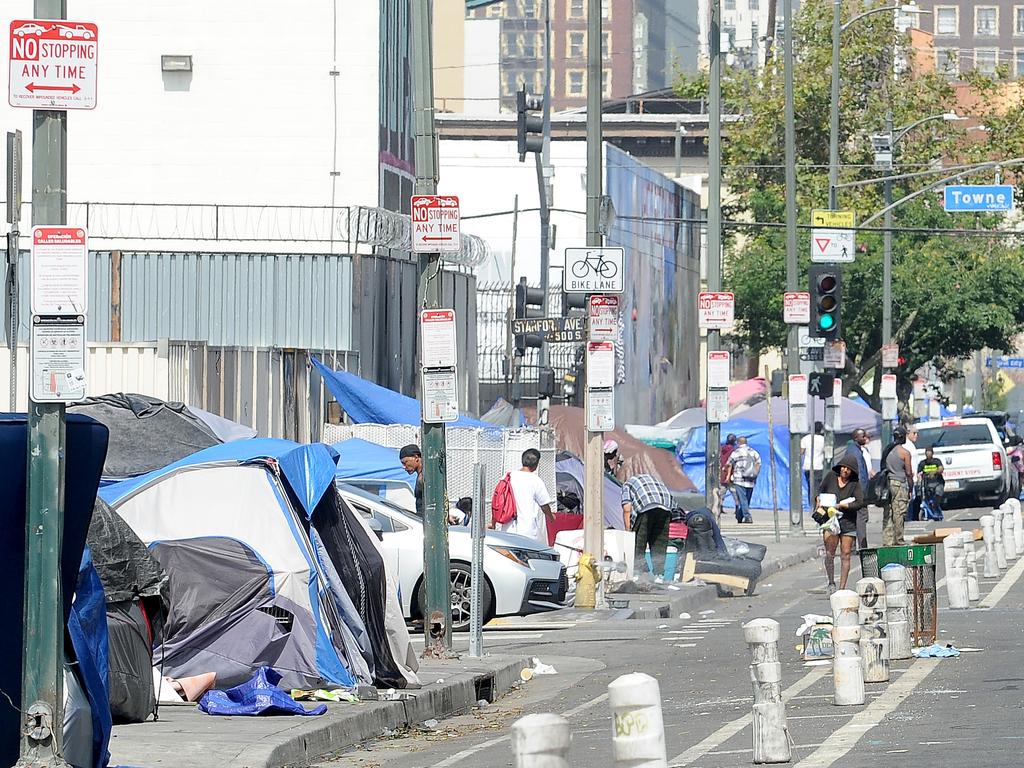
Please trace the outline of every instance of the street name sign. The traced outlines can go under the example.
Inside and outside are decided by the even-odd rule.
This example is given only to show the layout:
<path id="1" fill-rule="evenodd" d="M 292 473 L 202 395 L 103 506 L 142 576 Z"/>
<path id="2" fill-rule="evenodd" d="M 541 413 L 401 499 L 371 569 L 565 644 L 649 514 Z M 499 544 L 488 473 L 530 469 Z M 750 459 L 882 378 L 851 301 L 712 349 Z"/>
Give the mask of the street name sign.
<path id="1" fill-rule="evenodd" d="M 31 246 L 31 312 L 36 315 L 56 315 L 65 316 L 85 314 L 87 310 L 87 232 L 81 227 L 60 227 L 38 226 L 33 228 Z"/>
<path id="2" fill-rule="evenodd" d="M 624 280 L 624 249 L 619 247 L 603 247 L 583 248 L 565 248 L 565 260 L 563 272 L 563 290 L 572 293 L 587 293 L 618 294 L 623 292 Z"/>
<path id="3" fill-rule="evenodd" d="M 10 23 L 9 49 L 10 55 L 9 86 L 9 102 L 10 106 L 45 110 L 93 109 L 96 105 L 97 83 L 98 35 L 97 24 L 62 20 L 33 19 L 29 20 L 15 20 Z"/>
<path id="4" fill-rule="evenodd" d="M 411 199 L 412 246 L 413 253 L 458 253 L 461 249 L 461 222 L 459 197 L 450 195 L 414 195 Z"/>
<path id="5" fill-rule="evenodd" d="M 513 318 L 512 323 L 512 334 L 517 335 L 535 334 L 542 335 L 545 342 L 560 343 L 583 342 L 587 340 L 587 318 L 582 316 L 568 317 L 536 318 Z"/>
<path id="6" fill-rule="evenodd" d="M 809 292 L 784 292 L 784 323 L 789 324 L 806 324 L 810 322 L 810 296 Z"/>
<path id="7" fill-rule="evenodd" d="M 944 210 L 948 212 L 1003 212 L 1013 210 L 1014 202 L 1014 190 L 1012 185 L 946 185 L 944 189 Z"/>
<path id="8" fill-rule="evenodd" d="M 1013 369 L 1024 369 L 1024 357 L 997 356 L 999 357 L 987 357 L 985 367 L 993 367 Z"/>
<path id="9" fill-rule="evenodd" d="M 731 329 L 734 324 L 735 296 L 732 292 L 700 292 L 698 296 L 698 324 L 701 329 Z"/>
<path id="10" fill-rule="evenodd" d="M 421 351 L 421 368 L 454 368 L 457 364 L 457 352 L 455 314 L 454 309 L 425 309 L 420 312 Z"/>

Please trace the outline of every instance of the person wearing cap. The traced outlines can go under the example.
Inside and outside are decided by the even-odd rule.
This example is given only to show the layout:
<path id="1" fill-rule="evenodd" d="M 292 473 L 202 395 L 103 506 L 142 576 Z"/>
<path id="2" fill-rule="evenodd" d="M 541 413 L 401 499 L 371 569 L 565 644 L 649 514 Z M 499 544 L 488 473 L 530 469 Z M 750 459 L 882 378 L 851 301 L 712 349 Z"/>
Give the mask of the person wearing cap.
<path id="1" fill-rule="evenodd" d="M 624 482 L 623 473 L 623 469 L 624 461 L 619 453 L 619 448 L 618 443 L 614 440 L 610 439 L 605 441 L 603 445 L 604 463 L 605 472 L 608 477 L 614 480 L 620 485 Z"/>
<path id="2" fill-rule="evenodd" d="M 893 431 L 893 442 L 888 448 L 882 458 L 882 465 L 889 475 L 890 502 L 883 507 L 883 523 L 882 546 L 900 546 L 903 542 L 904 524 L 909 502 L 909 492 L 914 474 L 910 452 L 905 447 L 908 432 L 904 426 L 897 426 Z"/>
<path id="3" fill-rule="evenodd" d="M 422 517 L 424 513 L 424 487 L 422 454 L 418 445 L 414 444 L 405 445 L 400 451 L 399 458 L 404 469 L 410 474 L 417 474 L 414 488 L 416 512 Z"/>
<path id="4" fill-rule="evenodd" d="M 854 455 L 847 452 L 834 465 L 831 472 L 826 472 L 820 484 L 814 503 L 814 520 L 822 526 L 825 553 L 824 558 L 825 571 L 828 581 L 827 590 L 830 595 L 836 591 L 834 572 L 834 558 L 838 548 L 841 564 L 839 589 L 846 589 L 850 569 L 852 553 L 856 541 L 858 512 L 865 506 L 864 492 L 859 481 L 858 463 Z M 822 502 L 830 495 L 827 505 Z"/>

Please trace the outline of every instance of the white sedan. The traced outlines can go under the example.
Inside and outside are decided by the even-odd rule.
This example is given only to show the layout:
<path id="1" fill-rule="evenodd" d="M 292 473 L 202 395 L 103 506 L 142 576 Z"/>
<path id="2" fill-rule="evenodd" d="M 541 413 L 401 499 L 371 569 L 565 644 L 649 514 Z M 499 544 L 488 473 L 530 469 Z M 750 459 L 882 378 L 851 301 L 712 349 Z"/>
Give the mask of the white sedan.
<path id="1" fill-rule="evenodd" d="M 486 531 L 484 545 L 484 623 L 495 616 L 522 615 L 560 608 L 564 602 L 568 585 L 565 566 L 560 562 L 557 551 L 528 538 L 496 531 Z M 423 524 L 418 516 L 374 494 L 344 483 L 338 483 L 339 491 L 347 503 L 369 520 L 381 536 L 387 566 L 396 576 L 399 586 L 399 600 L 406 619 L 422 618 L 425 595 L 423 580 Z M 452 629 L 466 630 L 469 626 L 472 542 L 469 527 L 449 526 L 448 531 L 452 586 Z"/>

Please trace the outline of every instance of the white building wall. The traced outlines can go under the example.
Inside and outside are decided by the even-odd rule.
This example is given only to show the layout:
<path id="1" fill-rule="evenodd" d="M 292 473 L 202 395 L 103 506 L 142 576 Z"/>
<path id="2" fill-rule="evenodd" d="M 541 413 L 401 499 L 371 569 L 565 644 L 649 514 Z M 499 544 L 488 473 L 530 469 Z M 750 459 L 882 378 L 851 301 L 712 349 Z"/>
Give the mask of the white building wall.
<path id="1" fill-rule="evenodd" d="M 464 94 L 466 99 L 463 110 L 466 114 L 481 115 L 498 113 L 500 109 L 500 19 L 466 19 L 465 24 L 464 68 Z"/>
<path id="2" fill-rule="evenodd" d="M 71 18 L 99 24 L 98 107 L 92 112 L 69 112 L 68 201 L 308 205 L 353 204 L 376 205 L 378 180 L 378 4 L 337 0 L 289 5 L 265 0 L 210 2 L 202 0 L 151 0 L 123 3 L 77 0 L 70 11 Z M 25 199 L 30 199 L 31 111 L 2 104 L 0 123 L 6 130 L 21 129 L 25 137 Z M 193 72 L 161 72 L 160 54 L 192 55 Z M 32 2 L 12 0 L 6 9 L 13 18 L 32 18 Z"/>

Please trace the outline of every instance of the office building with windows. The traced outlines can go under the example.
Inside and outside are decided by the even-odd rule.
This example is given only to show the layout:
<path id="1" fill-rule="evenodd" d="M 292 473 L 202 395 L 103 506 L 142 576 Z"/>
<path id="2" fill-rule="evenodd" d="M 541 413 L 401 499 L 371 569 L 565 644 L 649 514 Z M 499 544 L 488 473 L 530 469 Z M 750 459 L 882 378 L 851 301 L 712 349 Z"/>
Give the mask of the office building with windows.
<path id="1" fill-rule="evenodd" d="M 1000 66 L 1004 67 L 1011 79 L 1024 79 L 1024 0 L 941 0 L 937 2 L 926 1 L 918 4 L 932 13 L 920 16 L 920 28 L 933 34 L 936 70 L 955 80 L 970 71 L 979 71 L 991 75 L 996 74 Z"/>

